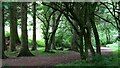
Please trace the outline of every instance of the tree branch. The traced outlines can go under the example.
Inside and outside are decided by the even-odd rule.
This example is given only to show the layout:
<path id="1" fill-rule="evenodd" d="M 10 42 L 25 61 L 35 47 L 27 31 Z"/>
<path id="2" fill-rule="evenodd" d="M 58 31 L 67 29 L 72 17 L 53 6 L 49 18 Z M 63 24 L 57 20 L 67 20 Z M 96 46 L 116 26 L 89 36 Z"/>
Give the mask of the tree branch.
<path id="1" fill-rule="evenodd" d="M 94 14 L 94 15 L 107 22 L 110 23 L 117 29 L 117 27 L 111 22 L 103 18 L 96 14 Z"/>

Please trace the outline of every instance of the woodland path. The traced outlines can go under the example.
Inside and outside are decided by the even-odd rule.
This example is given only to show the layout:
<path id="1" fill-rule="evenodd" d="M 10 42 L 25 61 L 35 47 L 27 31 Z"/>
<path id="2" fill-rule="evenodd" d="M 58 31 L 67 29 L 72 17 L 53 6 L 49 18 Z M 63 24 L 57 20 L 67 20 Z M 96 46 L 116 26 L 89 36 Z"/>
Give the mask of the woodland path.
<path id="1" fill-rule="evenodd" d="M 65 63 L 71 62 L 77 60 L 81 59 L 80 58 L 80 54 L 77 52 L 72 51 L 70 52 L 65 54 L 61 54 L 53 55 L 45 56 L 37 55 L 33 57 L 20 57 L 12 59 L 6 59 L 2 60 L 2 65 L 5 66 L 52 66 L 56 64 Z M 101 47 L 102 54 L 104 55 L 108 55 L 112 54 L 112 50 L 108 48 L 104 47 Z"/>

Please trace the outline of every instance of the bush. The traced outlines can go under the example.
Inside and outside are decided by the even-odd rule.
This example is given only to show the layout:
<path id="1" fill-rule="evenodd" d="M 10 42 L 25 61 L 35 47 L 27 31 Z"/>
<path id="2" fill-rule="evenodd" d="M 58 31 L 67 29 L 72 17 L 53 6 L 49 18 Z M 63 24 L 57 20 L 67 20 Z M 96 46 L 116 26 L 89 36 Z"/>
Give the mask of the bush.
<path id="1" fill-rule="evenodd" d="M 35 41 L 37 42 L 37 46 L 40 47 L 45 47 L 45 40 L 43 39 Z"/>

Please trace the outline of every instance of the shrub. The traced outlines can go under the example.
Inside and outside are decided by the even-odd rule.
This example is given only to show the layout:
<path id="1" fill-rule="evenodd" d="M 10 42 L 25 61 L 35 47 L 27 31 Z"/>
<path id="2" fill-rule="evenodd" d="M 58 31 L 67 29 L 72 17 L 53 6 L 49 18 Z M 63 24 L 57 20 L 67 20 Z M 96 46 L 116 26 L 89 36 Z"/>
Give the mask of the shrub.
<path id="1" fill-rule="evenodd" d="M 37 46 L 40 47 L 45 47 L 45 43 L 44 39 L 39 40 L 35 41 L 37 42 Z"/>

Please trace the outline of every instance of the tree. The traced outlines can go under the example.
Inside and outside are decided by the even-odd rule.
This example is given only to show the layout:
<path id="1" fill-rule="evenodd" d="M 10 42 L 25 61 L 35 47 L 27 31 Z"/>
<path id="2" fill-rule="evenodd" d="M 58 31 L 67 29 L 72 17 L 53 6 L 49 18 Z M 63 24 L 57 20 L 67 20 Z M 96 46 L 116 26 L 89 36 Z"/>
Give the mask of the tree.
<path id="1" fill-rule="evenodd" d="M 55 19 L 56 15 L 54 14 L 53 13 L 52 20 L 52 31 L 53 33 L 56 23 L 55 24 L 56 19 L 55 21 L 56 17 Z M 56 51 L 56 47 L 55 44 L 56 46 L 55 41 L 55 35 L 54 33 L 53 38 L 51 41 L 52 41 L 51 45 L 51 49 L 55 49 Z"/>
<path id="2" fill-rule="evenodd" d="M 2 59 L 9 58 L 5 55 L 4 51 L 6 50 L 5 47 L 6 46 L 5 43 L 5 35 L 4 22 L 4 5 L 3 4 L 5 3 L 2 3 L 2 10 L 0 10 L 1 11 L 3 12 L 1 13 L 0 14 L 2 14 L 2 24 L 1 22 L 0 26 L 1 24 L 0 29 L 2 29 L 0 33 L 2 33 L 0 35 L 2 39 L 2 42 L 1 40 L 0 44 L 2 48 Z"/>
<path id="3" fill-rule="evenodd" d="M 72 41 L 71 48 L 72 50 L 77 51 L 78 51 L 78 48 L 76 42 L 78 43 L 78 36 L 76 30 L 73 29 Z M 76 28 L 77 30 L 78 28 L 78 24 L 75 20 L 74 23 L 73 23 Z M 74 12 L 78 13 L 77 12 L 77 11 L 75 7 L 74 8 Z"/>
<path id="4" fill-rule="evenodd" d="M 94 2 L 96 3 L 86 3 L 88 2 L 82 3 L 75 3 L 77 2 L 73 3 L 68 3 L 64 2 L 62 3 L 41 3 L 44 5 L 50 7 L 55 10 L 59 11 L 59 12 L 63 13 L 66 18 L 73 27 L 73 28 L 76 32 L 78 36 L 79 40 L 79 43 L 77 43 L 81 57 L 82 59 L 86 59 L 87 57 L 87 52 L 89 47 L 90 49 L 90 50 L 93 56 L 95 55 L 95 52 L 91 43 L 91 26 L 92 26 L 94 32 L 96 43 L 96 48 L 97 46 L 96 50 L 99 55 L 101 53 L 100 46 L 100 42 L 98 32 L 95 24 L 94 19 L 91 19 L 95 17 L 94 16 L 94 15 L 93 11 L 94 12 L 96 8 L 96 4 L 98 3 Z M 76 28 L 73 22 L 74 20 L 78 25 L 78 27 Z M 75 6 L 75 10 L 77 11 L 76 13 L 73 9 Z M 93 17 L 91 18 L 91 14 Z M 89 36 L 85 36 L 85 34 L 87 35 Z M 88 18 L 86 17 L 87 15 L 88 17 Z M 87 14 L 86 12 L 87 9 Z M 89 25 L 90 23 L 91 25 Z M 85 44 L 84 42 L 85 40 Z M 89 6 L 86 6 L 87 5 Z"/>
<path id="5" fill-rule="evenodd" d="M 22 14 L 21 18 L 22 24 L 21 23 L 22 27 L 21 29 L 22 31 L 22 47 L 20 52 L 18 56 L 18 57 L 23 56 L 33 56 L 33 55 L 29 50 L 28 45 L 28 41 L 27 28 L 27 3 L 26 2 L 22 2 L 21 5 L 21 16 Z"/>
<path id="6" fill-rule="evenodd" d="M 4 37 L 5 34 L 5 30 L 4 26 L 5 28 L 4 22 L 5 24 L 4 17 L 4 13 L 5 9 L 4 11 L 5 6 L 4 8 L 4 3 L 2 3 L 2 23 L 3 21 L 2 25 L 3 29 L 2 27 L 3 31 L 2 29 L 3 33 L 2 31 L 3 35 L 3 36 L 2 40 L 3 38 L 2 42 L 3 44 L 3 48 L 1 48 L 5 50 L 3 51 L 7 50 L 7 46 L 5 44 L 5 37 L 4 39 L 5 35 Z"/>
<path id="7" fill-rule="evenodd" d="M 49 52 L 50 51 L 52 46 L 53 46 L 54 42 L 53 40 L 54 40 L 55 35 L 59 22 L 60 18 L 62 14 L 63 13 L 56 12 L 56 10 L 54 10 L 51 8 L 44 6 L 40 7 L 43 9 L 43 12 L 38 14 L 37 17 L 42 23 L 43 23 L 41 28 L 43 31 L 43 33 L 45 41 L 45 52 Z M 55 17 L 57 18 L 54 18 L 54 14 L 56 13 L 59 15 L 57 16 Z M 52 10 L 52 11 L 51 12 L 51 10 Z M 38 15 L 39 15 L 39 16 L 38 17 Z M 53 30 L 50 30 L 51 29 Z"/>
<path id="8" fill-rule="evenodd" d="M 96 50 L 97 54 L 101 55 L 100 42 L 100 41 L 97 29 L 95 23 L 95 18 L 94 14 L 97 3 L 93 3 L 95 4 L 91 5 L 91 11 L 92 15 L 91 13 L 92 17 L 91 15 L 90 19 L 93 30 L 95 38 L 96 44 Z M 92 8 L 92 6 L 93 6 L 93 7 Z"/>
<path id="9" fill-rule="evenodd" d="M 10 3 L 10 50 L 12 51 L 16 51 L 16 41 L 15 43 L 16 40 L 14 34 L 15 36 L 15 27 L 16 29 L 15 25 L 17 22 L 16 16 L 16 12 L 14 11 L 16 11 L 15 6 L 16 8 L 15 3 L 11 2 L 13 3 Z M 15 15 L 14 16 L 14 14 L 15 14 Z"/>
<path id="10" fill-rule="evenodd" d="M 96 14 L 94 15 L 105 21 L 106 22 L 110 23 L 113 27 L 115 27 L 118 32 L 118 40 L 120 37 L 120 25 L 119 27 L 120 23 L 119 14 L 120 14 L 119 10 L 120 2 L 114 3 L 115 2 L 107 3 L 100 2 L 101 5 L 105 7 L 108 11 L 109 15 L 110 14 L 112 18 L 112 20 L 109 20 L 99 15 Z M 113 6 L 109 8 L 108 6 Z M 117 5 L 118 5 L 118 6 L 117 7 Z"/>
<path id="11" fill-rule="evenodd" d="M 50 26 L 50 22 L 51 16 L 50 12 L 51 13 L 49 9 L 49 7 L 42 6 L 44 7 L 43 10 L 44 10 L 42 14 L 41 13 L 37 14 L 40 16 L 37 16 L 40 21 L 42 21 L 43 24 L 41 28 L 43 31 L 43 33 L 45 41 L 45 52 L 49 52 L 50 48 L 49 41 L 50 31 L 49 33 Z"/>
<path id="12" fill-rule="evenodd" d="M 72 41 L 71 48 L 73 51 L 78 51 L 77 42 L 78 44 L 78 36 L 75 30 L 73 29 Z M 75 21 L 74 24 L 76 27 L 76 29 L 78 25 Z"/>
<path id="13" fill-rule="evenodd" d="M 14 18 L 14 31 L 15 29 L 14 33 L 15 32 L 14 36 L 15 38 L 15 42 L 16 44 L 20 44 L 21 42 L 19 38 L 18 33 L 17 27 L 18 23 L 17 24 L 19 17 L 16 16 L 19 14 L 17 10 L 17 6 L 18 7 L 20 3 L 16 3 L 14 2 L 13 4 L 14 8 L 13 6 Z"/>
<path id="14" fill-rule="evenodd" d="M 19 44 L 20 44 L 20 40 L 18 36 L 17 25 L 17 3 L 13 2 L 11 3 L 10 4 L 10 49 L 11 51 L 15 51 L 16 49 L 16 45 Z"/>
<path id="15" fill-rule="evenodd" d="M 32 41 L 33 45 L 32 50 L 36 50 L 37 49 L 36 44 L 36 2 L 33 2 L 33 43 Z"/>

